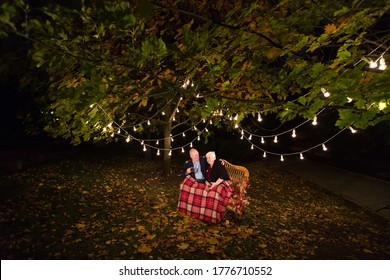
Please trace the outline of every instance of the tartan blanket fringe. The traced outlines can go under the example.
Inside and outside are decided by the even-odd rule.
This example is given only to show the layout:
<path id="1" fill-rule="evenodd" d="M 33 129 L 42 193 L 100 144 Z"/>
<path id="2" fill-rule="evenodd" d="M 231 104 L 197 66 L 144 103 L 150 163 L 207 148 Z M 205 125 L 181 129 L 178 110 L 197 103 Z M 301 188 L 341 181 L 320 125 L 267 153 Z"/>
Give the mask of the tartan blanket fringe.
<path id="1" fill-rule="evenodd" d="M 213 223 L 217 223 L 223 219 L 226 211 L 226 207 L 228 203 L 229 199 L 232 195 L 234 190 L 233 187 L 233 182 L 230 180 L 223 182 L 211 190 L 203 183 L 198 183 L 195 179 L 190 176 L 186 176 L 180 185 L 180 190 L 177 208 L 178 211 L 195 218 Z"/>

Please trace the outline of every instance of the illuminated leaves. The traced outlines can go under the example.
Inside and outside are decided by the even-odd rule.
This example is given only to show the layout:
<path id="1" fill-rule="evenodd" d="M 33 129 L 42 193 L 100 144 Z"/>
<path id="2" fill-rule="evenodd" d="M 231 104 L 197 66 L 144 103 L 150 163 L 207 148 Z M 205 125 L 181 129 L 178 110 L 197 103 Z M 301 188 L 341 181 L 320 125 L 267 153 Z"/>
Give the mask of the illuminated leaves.
<path id="1" fill-rule="evenodd" d="M 325 26 L 325 33 L 328 34 L 336 33 L 337 29 L 337 28 L 335 24 L 329 24 Z"/>

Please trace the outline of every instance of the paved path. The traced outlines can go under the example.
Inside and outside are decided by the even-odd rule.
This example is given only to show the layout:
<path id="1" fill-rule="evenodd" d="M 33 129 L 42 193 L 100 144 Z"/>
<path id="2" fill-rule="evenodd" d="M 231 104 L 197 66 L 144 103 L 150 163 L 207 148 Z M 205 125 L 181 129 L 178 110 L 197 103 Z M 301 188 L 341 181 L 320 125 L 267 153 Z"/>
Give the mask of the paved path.
<path id="1" fill-rule="evenodd" d="M 279 162 L 280 166 L 290 172 L 300 176 L 332 192 L 342 196 L 347 199 L 381 216 L 390 221 L 390 182 L 374 178 L 368 176 L 345 170 L 307 159 L 303 160 L 295 159 L 290 159 L 283 162 Z"/>

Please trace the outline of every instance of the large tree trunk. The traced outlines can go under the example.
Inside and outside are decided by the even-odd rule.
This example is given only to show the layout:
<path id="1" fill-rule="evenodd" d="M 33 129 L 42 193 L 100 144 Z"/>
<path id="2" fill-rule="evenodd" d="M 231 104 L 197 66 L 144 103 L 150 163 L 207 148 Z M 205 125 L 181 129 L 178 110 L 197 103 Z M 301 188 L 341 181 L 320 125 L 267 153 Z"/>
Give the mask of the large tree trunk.
<path id="1" fill-rule="evenodd" d="M 163 156 L 164 154 L 163 170 L 163 174 L 168 175 L 166 174 L 171 174 L 171 156 L 169 155 L 171 146 L 171 133 L 172 121 L 168 120 L 164 127 L 164 151 Z"/>

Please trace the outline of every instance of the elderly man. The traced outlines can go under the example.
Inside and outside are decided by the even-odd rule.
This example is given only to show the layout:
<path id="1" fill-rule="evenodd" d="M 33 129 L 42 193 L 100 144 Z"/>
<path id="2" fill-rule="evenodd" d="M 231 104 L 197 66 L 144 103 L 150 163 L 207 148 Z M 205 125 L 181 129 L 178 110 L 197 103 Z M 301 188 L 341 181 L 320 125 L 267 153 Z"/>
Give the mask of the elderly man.
<path id="1" fill-rule="evenodd" d="M 195 149 L 194 148 L 190 149 L 189 154 L 191 159 L 185 162 L 182 169 L 182 176 L 183 178 L 189 175 L 194 178 L 197 182 L 204 183 L 205 183 L 205 178 L 207 163 L 205 158 L 199 156 L 199 152 Z"/>

